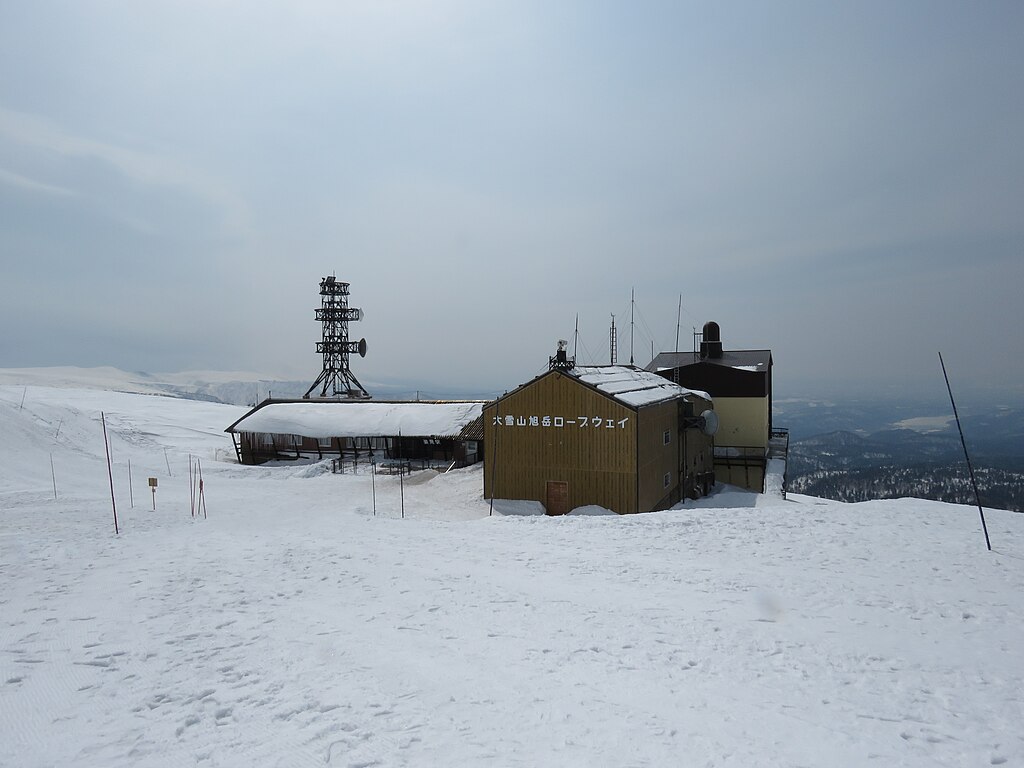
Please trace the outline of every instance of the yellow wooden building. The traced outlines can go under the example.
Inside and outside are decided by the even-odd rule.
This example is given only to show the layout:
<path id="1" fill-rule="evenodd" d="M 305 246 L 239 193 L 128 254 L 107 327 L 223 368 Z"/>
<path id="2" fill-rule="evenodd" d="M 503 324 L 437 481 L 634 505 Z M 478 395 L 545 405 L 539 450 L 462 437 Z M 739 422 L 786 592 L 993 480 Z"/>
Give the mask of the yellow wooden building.
<path id="1" fill-rule="evenodd" d="M 563 359 L 559 365 L 553 357 L 551 370 L 483 407 L 485 457 L 484 496 L 490 498 L 541 501 L 549 514 L 564 514 L 580 506 L 597 505 L 623 514 L 669 508 L 684 498 L 706 494 L 714 482 L 711 428 L 715 419 L 707 393 L 689 390 L 654 374 L 629 366 L 576 367 Z"/>
<path id="2" fill-rule="evenodd" d="M 699 352 L 666 352 L 658 354 L 646 369 L 680 385 L 706 391 L 713 397 L 720 426 L 715 438 L 715 471 L 717 480 L 763 493 L 771 459 L 779 458 L 783 494 L 785 489 L 785 462 L 788 437 L 786 430 L 774 429 L 772 417 L 772 350 L 724 350 L 719 326 L 714 321 L 704 325 Z"/>

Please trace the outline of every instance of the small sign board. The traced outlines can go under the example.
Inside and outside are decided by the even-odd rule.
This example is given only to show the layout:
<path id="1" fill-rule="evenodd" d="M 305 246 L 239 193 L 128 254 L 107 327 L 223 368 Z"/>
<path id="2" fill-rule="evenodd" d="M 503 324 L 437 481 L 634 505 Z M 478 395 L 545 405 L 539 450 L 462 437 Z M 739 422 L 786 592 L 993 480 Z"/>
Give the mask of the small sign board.
<path id="1" fill-rule="evenodd" d="M 158 485 L 158 479 L 155 477 L 149 477 L 148 480 L 148 486 L 155 489 Z"/>

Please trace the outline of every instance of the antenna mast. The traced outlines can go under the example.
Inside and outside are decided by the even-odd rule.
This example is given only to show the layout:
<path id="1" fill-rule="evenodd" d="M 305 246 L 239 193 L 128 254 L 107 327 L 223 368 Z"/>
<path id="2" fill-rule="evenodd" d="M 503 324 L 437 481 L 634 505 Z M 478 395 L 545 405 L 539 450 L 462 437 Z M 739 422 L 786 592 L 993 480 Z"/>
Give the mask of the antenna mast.
<path id="1" fill-rule="evenodd" d="M 615 315 L 611 314 L 611 325 L 609 337 L 610 349 L 610 364 L 615 365 L 617 361 L 617 339 L 615 321 Z"/>
<path id="2" fill-rule="evenodd" d="M 574 336 L 574 341 L 573 356 L 575 360 L 577 356 L 577 351 L 579 330 L 578 325 L 579 316 L 577 311 L 576 316 Z"/>
<path id="3" fill-rule="evenodd" d="M 631 289 L 630 337 L 630 366 L 634 365 L 633 347 L 634 335 L 634 319 L 635 297 L 635 289 Z"/>
<path id="4" fill-rule="evenodd" d="M 316 320 L 323 324 L 322 341 L 317 343 L 317 352 L 323 354 L 323 370 L 303 397 L 307 400 L 318 385 L 322 385 L 319 397 L 366 399 L 371 397 L 352 373 L 349 367 L 349 356 L 354 352 L 365 358 L 367 348 L 365 338 L 355 342 L 349 341 L 348 322 L 361 320 L 363 316 L 362 310 L 348 307 L 349 283 L 337 281 L 334 275 L 321 279 L 320 290 L 322 305 L 316 312 Z M 327 394 L 330 388 L 331 395 Z"/>
<path id="5" fill-rule="evenodd" d="M 679 349 L 679 338 L 681 318 L 681 305 L 682 295 L 680 292 L 679 299 L 679 303 L 677 311 L 677 326 L 675 346 L 675 352 L 678 353 Z"/>

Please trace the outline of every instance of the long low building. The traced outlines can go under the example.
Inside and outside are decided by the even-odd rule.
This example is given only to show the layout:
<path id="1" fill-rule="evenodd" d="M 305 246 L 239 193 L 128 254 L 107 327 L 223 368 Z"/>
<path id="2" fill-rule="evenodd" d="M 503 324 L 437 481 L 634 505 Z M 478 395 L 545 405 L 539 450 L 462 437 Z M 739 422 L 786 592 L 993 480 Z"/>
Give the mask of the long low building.
<path id="1" fill-rule="evenodd" d="M 353 456 L 433 460 L 465 466 L 479 460 L 479 442 L 483 439 L 481 417 L 485 401 L 384 401 L 362 400 L 265 400 L 225 430 L 232 435 L 238 459 L 241 463 L 256 464 L 276 459 L 292 459 L 304 456 L 323 458 Z"/>

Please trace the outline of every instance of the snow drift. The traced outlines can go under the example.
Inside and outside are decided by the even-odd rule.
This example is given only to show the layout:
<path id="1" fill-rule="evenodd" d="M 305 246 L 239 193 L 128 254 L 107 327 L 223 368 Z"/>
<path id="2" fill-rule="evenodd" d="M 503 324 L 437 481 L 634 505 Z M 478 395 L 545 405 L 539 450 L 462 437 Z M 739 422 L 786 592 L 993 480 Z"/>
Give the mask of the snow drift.
<path id="1" fill-rule="evenodd" d="M 0 396 L 0 766 L 466 765 L 937 766 L 1024 764 L 1024 650 L 1024 516 L 988 511 L 995 552 L 987 554 L 974 509 L 909 499 L 848 505 L 809 498 L 780 500 L 728 489 L 674 511 L 626 517 L 586 513 L 546 519 L 529 505 L 499 502 L 490 518 L 478 467 L 405 483 L 404 519 L 399 479 L 325 475 L 297 465 L 238 467 L 223 428 L 244 413 L 242 408 L 135 394 L 6 385 Z M 189 508 L 188 454 L 202 460 L 209 519 L 192 519 Z M 104 412 L 110 434 L 121 535 L 115 537 L 99 415 Z M 158 476 L 155 513 L 145 481 Z"/>

